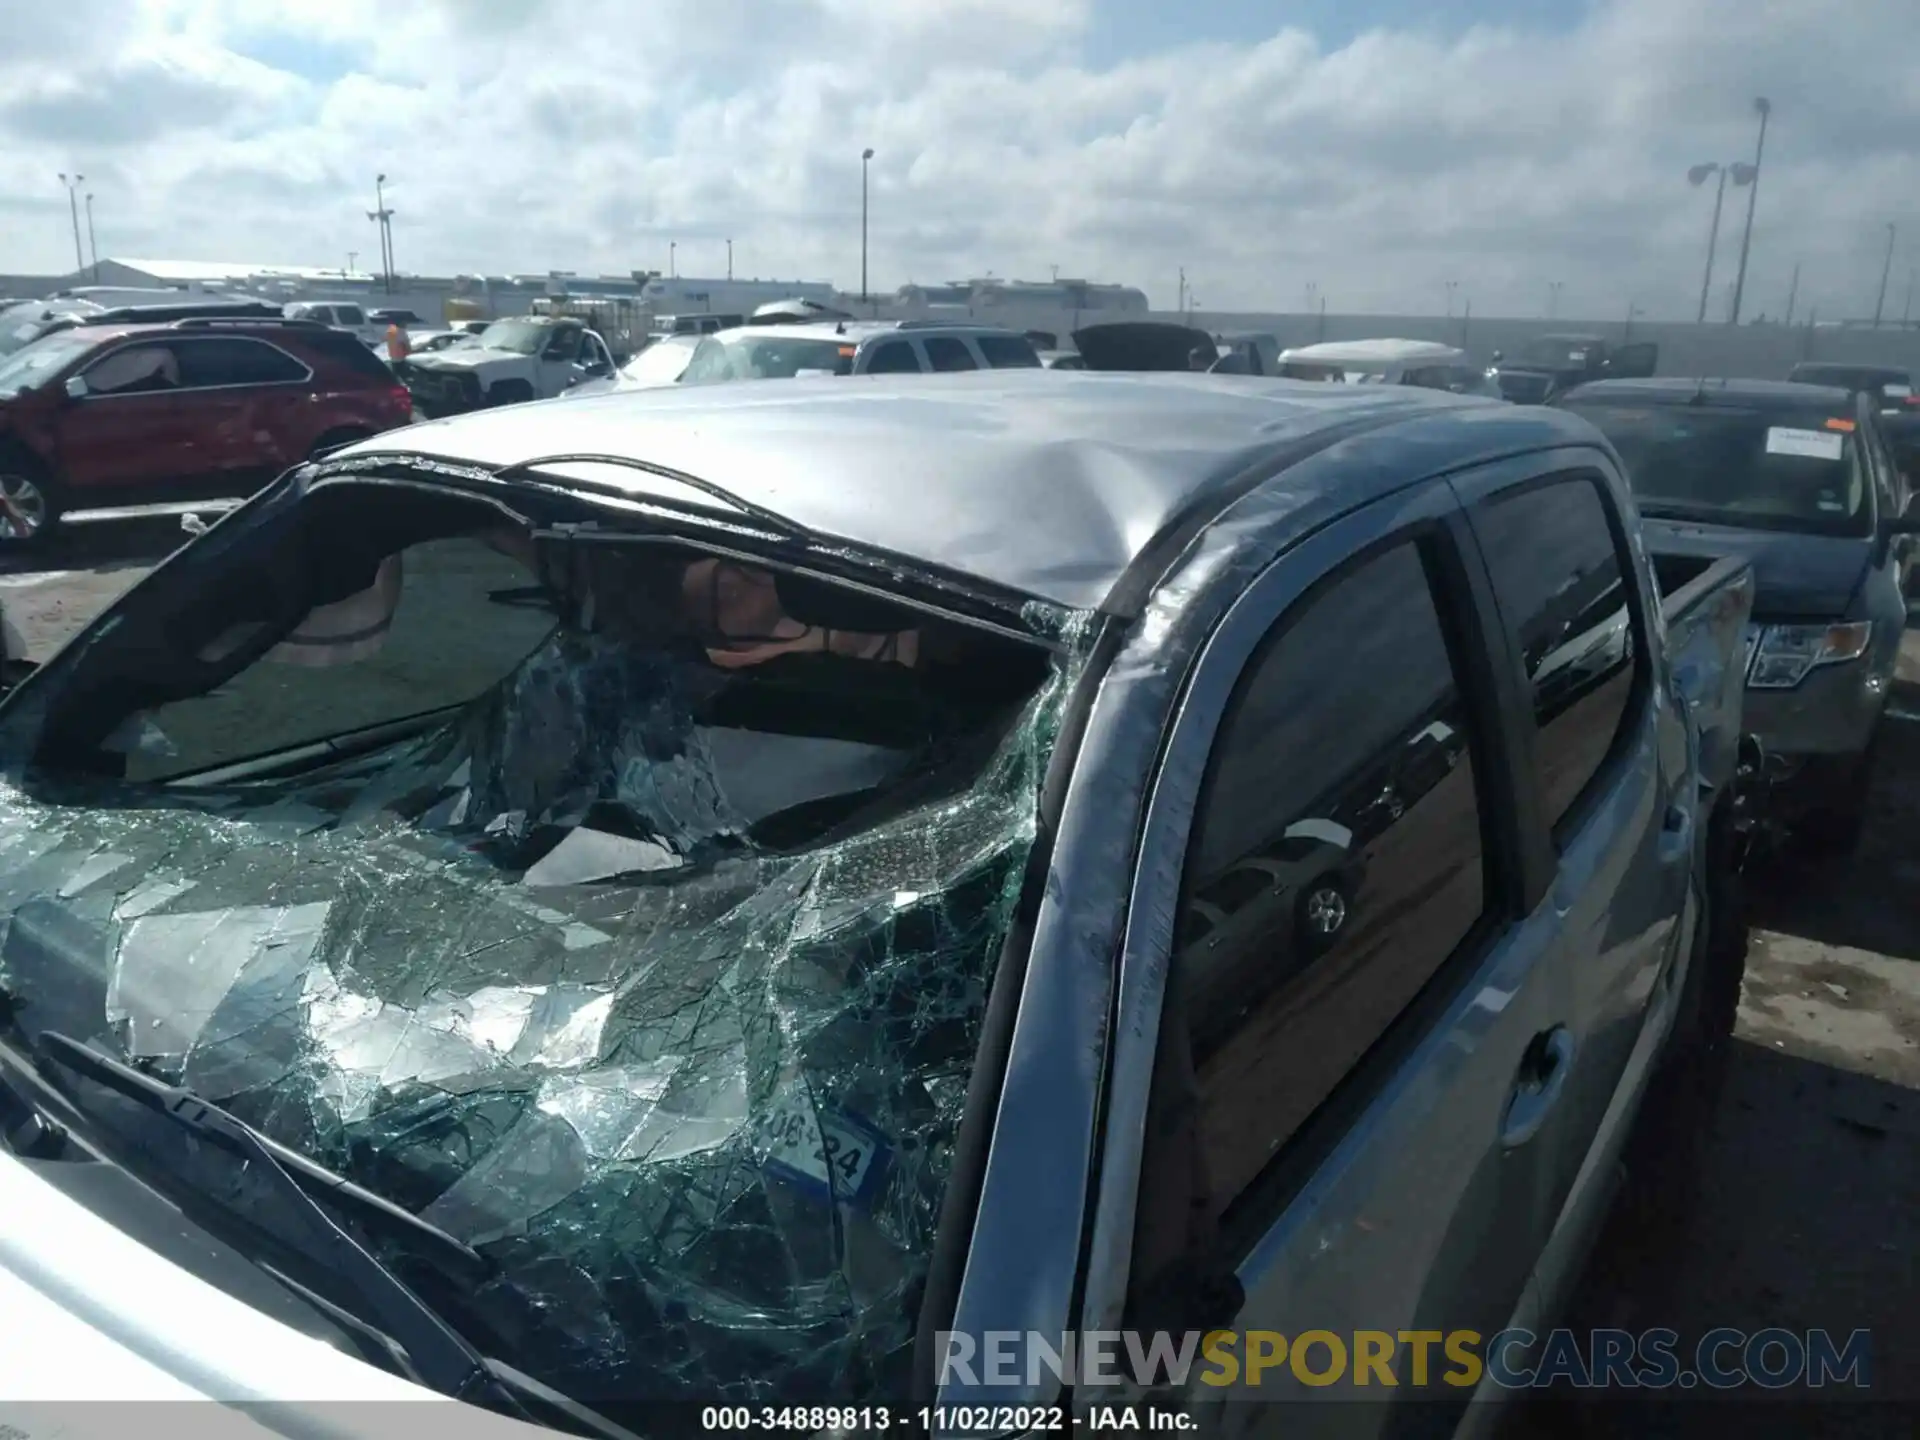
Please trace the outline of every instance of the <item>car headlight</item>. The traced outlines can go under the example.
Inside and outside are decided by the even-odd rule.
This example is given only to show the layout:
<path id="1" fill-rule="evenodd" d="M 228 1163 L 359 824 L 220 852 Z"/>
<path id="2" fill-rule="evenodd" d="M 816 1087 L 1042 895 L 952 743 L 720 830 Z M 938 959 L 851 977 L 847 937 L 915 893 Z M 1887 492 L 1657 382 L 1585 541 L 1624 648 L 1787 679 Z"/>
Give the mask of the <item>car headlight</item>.
<path id="1" fill-rule="evenodd" d="M 1871 639 L 1871 622 L 1854 622 L 1830 625 L 1771 625 L 1762 628 L 1748 674 L 1748 685 L 1754 688 L 1786 689 L 1795 687 L 1818 666 L 1855 660 L 1865 652 Z"/>

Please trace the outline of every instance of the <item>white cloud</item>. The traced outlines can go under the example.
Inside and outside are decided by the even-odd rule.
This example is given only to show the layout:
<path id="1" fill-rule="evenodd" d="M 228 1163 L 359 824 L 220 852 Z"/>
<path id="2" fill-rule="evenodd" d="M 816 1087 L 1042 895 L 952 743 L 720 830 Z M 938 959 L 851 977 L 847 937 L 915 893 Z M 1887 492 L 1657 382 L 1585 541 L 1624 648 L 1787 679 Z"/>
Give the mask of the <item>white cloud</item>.
<path id="1" fill-rule="evenodd" d="M 1920 250 L 1920 67 L 1912 63 L 1913 0 L 1603 0 L 1574 32 L 1378 30 L 1335 50 L 1296 30 L 1239 46 L 1210 42 L 1089 70 L 1081 47 L 1110 17 L 1092 0 L 615 0 L 418 0 L 122 0 L 118 23 L 75 24 L 54 6 L 0 16 L 0 271 L 64 268 L 71 252 L 55 170 L 84 168 L 96 193 L 102 251 L 320 264 L 371 251 L 371 176 L 387 171 L 403 269 L 615 271 L 661 265 L 677 240 L 681 272 L 716 272 L 733 237 L 738 272 L 857 281 L 860 148 L 873 145 L 872 248 L 875 283 L 1061 270 L 1139 284 L 1167 305 L 1182 264 L 1207 307 L 1294 308 L 1313 281 L 1335 309 L 1439 309 L 1451 279 L 1481 314 L 1538 312 L 1550 281 L 1564 281 L 1561 312 L 1692 314 L 1712 197 L 1685 185 L 1688 164 L 1750 155 L 1756 93 L 1774 102 L 1747 308 L 1779 312 L 1792 264 L 1802 262 L 1801 303 L 1830 314 L 1870 309 L 1889 220 Z M 1745 194 L 1730 191 L 1718 277 L 1732 276 Z"/>

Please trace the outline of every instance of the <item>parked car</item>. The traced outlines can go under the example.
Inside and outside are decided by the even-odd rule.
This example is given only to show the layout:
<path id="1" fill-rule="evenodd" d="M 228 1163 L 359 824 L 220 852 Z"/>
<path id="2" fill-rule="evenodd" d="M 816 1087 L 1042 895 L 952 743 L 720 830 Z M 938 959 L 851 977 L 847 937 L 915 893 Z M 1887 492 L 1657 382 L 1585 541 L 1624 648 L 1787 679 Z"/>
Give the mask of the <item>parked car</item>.
<path id="1" fill-rule="evenodd" d="M 792 298 L 763 304 L 753 311 L 748 321 L 749 325 L 759 326 L 779 324 L 850 321 L 855 318 L 851 313 L 815 300 L 804 298 Z"/>
<path id="2" fill-rule="evenodd" d="M 1767 750 L 1778 780 L 1770 798 L 1773 815 L 1822 848 L 1845 853 L 1859 839 L 1906 616 L 1906 593 L 1914 563 L 1909 516 L 1912 488 L 1888 451 L 1872 398 L 1838 389 L 1767 381 L 1674 379 L 1590 384 L 1559 402 L 1605 432 L 1626 465 L 1654 552 L 1677 557 L 1741 556 L 1753 562 L 1758 585 L 1747 643 L 1747 723 Z"/>
<path id="3" fill-rule="evenodd" d="M 90 287 L 38 301 L 24 302 L 0 312 L 0 359 L 55 330 L 80 324 L 128 318 L 175 319 L 201 315 L 280 315 L 280 306 L 241 297 L 163 289 Z"/>
<path id="4" fill-rule="evenodd" d="M 1571 387 L 1597 380 L 1652 377 L 1657 367 L 1658 346 L 1651 342 L 1615 345 L 1594 334 L 1554 334 L 1541 336 L 1527 343 L 1516 358 L 1509 359 L 1496 350 L 1489 374 L 1506 400 L 1522 404 L 1544 404 Z"/>
<path id="5" fill-rule="evenodd" d="M 68 511 L 160 504 L 246 495 L 314 452 L 409 422 L 411 401 L 386 366 L 362 345 L 316 323 L 273 319 L 187 318 L 165 324 L 101 323 L 60 330 L 0 361 L 0 528 L 9 541 L 36 541 L 52 534 Z"/>
<path id="6" fill-rule="evenodd" d="M 1790 382 L 1846 389 L 1851 392 L 1871 394 L 1884 411 L 1895 413 L 1920 412 L 1920 395 L 1916 395 L 1911 371 L 1899 367 L 1856 365 L 1822 362 L 1804 362 L 1793 366 L 1788 378 Z"/>
<path id="7" fill-rule="evenodd" d="M 1475 365 L 1465 351 L 1442 343 L 1399 339 L 1375 339 L 1324 343 L 1288 349 L 1279 355 L 1277 373 L 1286 378 L 1341 383 L 1405 384 L 1460 394 L 1503 397 L 1484 366 Z"/>
<path id="8" fill-rule="evenodd" d="M 604 339 L 574 317 L 525 316 L 494 321 L 468 343 L 413 355 L 407 363 L 406 380 L 421 411 L 435 417 L 558 396 L 578 382 L 614 375 L 614 362 Z"/>
<path id="9" fill-rule="evenodd" d="M 374 319 L 358 303 L 337 301 L 291 302 L 282 308 L 286 318 L 307 320 L 351 333 L 370 348 L 382 345 L 389 322 Z"/>
<path id="10" fill-rule="evenodd" d="M 1192 326 L 1165 321 L 1107 321 L 1075 330 L 1072 339 L 1088 370 L 1147 372 L 1204 371 L 1213 368 L 1221 358 L 1220 344 L 1210 333 Z"/>
<path id="11" fill-rule="evenodd" d="M 746 316 L 739 314 L 703 313 L 656 316 L 651 334 L 656 337 L 689 335 L 698 336 L 740 327 L 748 323 Z"/>
<path id="12" fill-rule="evenodd" d="M 703 339 L 677 382 L 690 385 L 750 379 L 791 378 L 806 374 L 849 375 L 958 372 L 984 369 L 1039 368 L 1041 362 L 1030 341 L 1020 333 L 989 325 L 909 320 L 895 321 L 793 323 L 742 327 Z"/>
<path id="13" fill-rule="evenodd" d="M 623 390 L 649 389 L 672 385 L 679 381 L 702 341 L 700 334 L 677 334 L 658 339 L 634 357 L 613 376 L 585 379 L 563 393 L 568 398 L 577 398 Z"/>
<path id="14" fill-rule="evenodd" d="M 1 1041 L 0 1258 L 15 1334 L 53 1334 L 107 1394 L 125 1372 L 248 1402 L 438 1393 L 587 1435 L 661 1397 L 710 1404 L 1096 1404 L 1110 1397 L 1034 1364 L 1005 1387 L 954 1370 L 944 1334 L 1308 1329 L 1330 1323 L 1545 1333 L 1605 1209 L 1635 1111 L 1686 1113 L 1686 1078 L 1729 1029 L 1743 955 L 1727 850 L 1750 573 L 1727 558 L 1663 596 L 1642 558 L 1616 456 L 1580 417 L 1421 390 L 1088 373 L 1069 385 L 981 373 L 841 387 L 735 385 L 505 410 L 391 432 L 296 469 L 154 569 L 0 703 Z M 1439 719 L 1465 753 L 1368 843 L 1332 943 L 1223 1027 L 1189 926 L 1200 886 L 1302 831 L 1343 776 L 1366 777 Z M 1608 659 L 1572 709 L 1536 710 L 1529 656 L 1582 648 L 1581 623 Z M 1204 1414 L 1222 1397 L 1195 1370 L 1161 1402 Z M 0 1351 L 0 1393 L 18 1393 L 33 1351 Z M 1276 955 L 1295 914 L 1267 911 Z"/>

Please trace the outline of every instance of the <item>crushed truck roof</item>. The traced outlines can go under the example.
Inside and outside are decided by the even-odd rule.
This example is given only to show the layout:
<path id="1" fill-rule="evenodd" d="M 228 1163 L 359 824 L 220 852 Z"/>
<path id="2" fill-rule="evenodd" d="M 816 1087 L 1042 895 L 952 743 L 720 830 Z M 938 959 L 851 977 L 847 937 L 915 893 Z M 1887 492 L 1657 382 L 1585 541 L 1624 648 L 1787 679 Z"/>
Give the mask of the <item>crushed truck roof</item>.
<path id="1" fill-rule="evenodd" d="M 634 497 L 689 498 L 671 476 L 633 467 L 638 463 L 695 477 L 808 532 L 913 560 L 1072 608 L 1097 609 L 1134 560 L 1208 489 L 1263 466 L 1278 471 L 1314 443 L 1421 419 L 1448 426 L 1448 466 L 1541 444 L 1592 443 L 1591 430 L 1570 416 L 1411 387 L 1346 387 L 1239 376 L 1022 370 L 961 374 L 789 380 L 618 393 L 564 403 L 523 405 L 405 427 L 336 452 L 328 466 L 384 454 L 502 469 L 557 455 L 605 454 L 628 464 L 569 463 L 540 467 L 542 478 L 575 478 Z M 1401 480 L 1432 472 L 1434 435 L 1425 430 Z"/>

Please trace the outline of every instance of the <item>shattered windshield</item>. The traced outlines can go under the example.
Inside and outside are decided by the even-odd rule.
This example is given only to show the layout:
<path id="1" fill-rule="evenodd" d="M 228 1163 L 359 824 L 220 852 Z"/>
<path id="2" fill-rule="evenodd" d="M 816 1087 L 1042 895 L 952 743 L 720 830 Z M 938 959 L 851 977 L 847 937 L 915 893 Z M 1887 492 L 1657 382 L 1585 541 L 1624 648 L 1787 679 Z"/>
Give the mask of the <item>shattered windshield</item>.
<path id="1" fill-rule="evenodd" d="M 1075 660 L 894 606 L 673 545 L 549 540 L 473 501 L 388 486 L 321 485 L 241 546 L 222 527 L 162 567 L 0 709 L 0 1012 L 10 1044 L 56 1029 L 140 1062 L 481 1250 L 492 1278 L 435 1300 L 483 1349 L 586 1403 L 900 1394 L 990 981 L 1021 886 L 1040 779 Z M 374 1242 L 393 1262 L 405 1237 Z"/>

